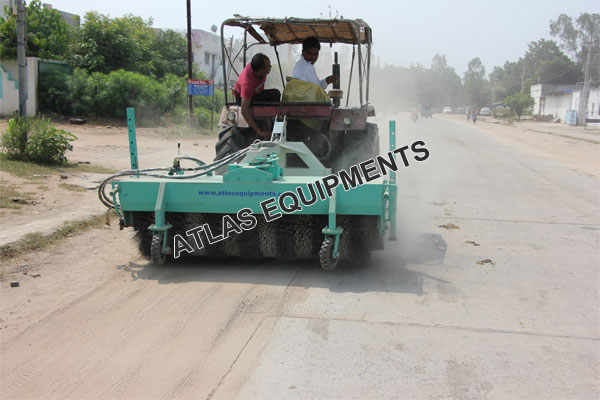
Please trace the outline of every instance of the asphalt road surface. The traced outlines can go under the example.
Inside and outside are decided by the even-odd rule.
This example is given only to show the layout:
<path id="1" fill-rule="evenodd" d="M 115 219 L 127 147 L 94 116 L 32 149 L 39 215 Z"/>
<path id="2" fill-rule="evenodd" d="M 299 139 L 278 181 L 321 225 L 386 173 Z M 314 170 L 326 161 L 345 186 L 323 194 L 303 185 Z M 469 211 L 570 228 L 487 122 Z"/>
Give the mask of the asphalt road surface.
<path id="1" fill-rule="evenodd" d="M 398 115 L 398 146 L 422 139 L 431 153 L 427 161 L 412 164 L 398 173 L 399 199 L 398 242 L 386 242 L 386 251 L 374 252 L 368 264 L 342 266 L 329 274 L 312 263 L 172 262 L 158 268 L 136 258 L 127 231 L 97 230 L 74 240 L 69 247 L 47 257 L 45 275 L 33 282 L 49 281 L 45 289 L 24 287 L 3 299 L 18 306 L 31 300 L 45 310 L 17 333 L 4 330 L 1 350 L 1 398 L 52 398 L 339 399 L 425 398 L 596 399 L 600 397 L 599 360 L 600 183 L 597 178 L 505 144 L 471 126 L 440 118 L 411 122 L 407 115 Z M 387 135 L 387 120 L 380 119 L 380 133 Z"/>

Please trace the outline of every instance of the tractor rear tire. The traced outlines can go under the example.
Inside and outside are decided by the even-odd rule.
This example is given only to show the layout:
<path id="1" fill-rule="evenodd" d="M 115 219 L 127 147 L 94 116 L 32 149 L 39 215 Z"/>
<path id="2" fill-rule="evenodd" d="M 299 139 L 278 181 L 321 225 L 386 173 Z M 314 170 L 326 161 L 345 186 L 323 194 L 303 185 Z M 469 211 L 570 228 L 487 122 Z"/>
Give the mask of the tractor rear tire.
<path id="1" fill-rule="evenodd" d="M 216 156 L 214 161 L 217 161 L 226 157 L 227 156 L 245 148 L 249 146 L 257 137 L 253 130 L 249 128 L 229 127 L 219 133 L 219 141 L 215 144 Z"/>

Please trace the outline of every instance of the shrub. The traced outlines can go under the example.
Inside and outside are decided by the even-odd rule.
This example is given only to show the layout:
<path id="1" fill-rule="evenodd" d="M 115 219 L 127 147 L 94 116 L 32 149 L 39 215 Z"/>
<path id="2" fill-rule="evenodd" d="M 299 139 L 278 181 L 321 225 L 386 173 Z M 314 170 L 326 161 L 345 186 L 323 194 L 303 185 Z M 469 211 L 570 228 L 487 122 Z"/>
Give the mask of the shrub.
<path id="1" fill-rule="evenodd" d="M 510 117 L 511 113 L 511 110 L 508 108 L 495 108 L 493 112 L 493 117 L 496 118 L 505 118 Z"/>
<path id="2" fill-rule="evenodd" d="M 30 123 L 29 119 L 18 116 L 9 121 L 8 129 L 3 133 L 0 139 L 0 144 L 4 149 L 9 158 L 14 159 L 20 159 L 24 158 L 28 138 L 28 134 Z"/>
<path id="3" fill-rule="evenodd" d="M 136 112 L 136 122 L 143 125 L 171 122 L 184 122 L 187 114 L 187 89 L 185 79 L 168 73 L 160 79 L 124 70 L 113 71 L 107 74 L 98 72 L 90 73 L 82 69 L 75 69 L 70 76 L 55 74 L 47 74 L 42 85 L 43 99 L 42 111 L 83 116 L 117 118 L 126 118 L 126 107 L 134 107 Z M 194 96 L 195 113 L 200 117 L 202 126 L 210 126 L 210 111 L 213 99 L 209 96 Z M 224 103 L 224 93 L 216 89 L 213 109 L 218 115 Z"/>
<path id="4" fill-rule="evenodd" d="M 7 155 L 11 159 L 25 160 L 45 164 L 59 164 L 67 161 L 65 154 L 67 150 L 72 150 L 71 142 L 77 138 L 69 132 L 55 128 L 53 124 L 48 120 L 44 118 L 24 118 L 18 117 L 10 120 L 8 130 L 3 133 L 1 140 L 2 147 L 6 150 Z"/>
<path id="5" fill-rule="evenodd" d="M 194 110 L 195 114 L 198 119 L 198 123 L 200 127 L 210 127 L 211 119 L 211 111 L 208 109 L 203 108 L 199 108 Z M 215 112 L 213 117 L 214 119 L 218 119 L 219 115 Z M 217 120 L 212 123 L 216 124 Z"/>

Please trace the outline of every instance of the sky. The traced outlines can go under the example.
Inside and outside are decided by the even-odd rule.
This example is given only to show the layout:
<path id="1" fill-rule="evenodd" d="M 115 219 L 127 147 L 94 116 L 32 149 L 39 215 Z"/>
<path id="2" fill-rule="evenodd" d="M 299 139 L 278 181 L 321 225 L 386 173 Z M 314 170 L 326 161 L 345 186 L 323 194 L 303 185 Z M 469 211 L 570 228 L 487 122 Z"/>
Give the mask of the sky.
<path id="1" fill-rule="evenodd" d="M 569 1 L 561 0 L 447 0 L 392 1 L 386 0 L 340 0 L 248 1 L 228 0 L 221 6 L 216 2 L 191 0 L 192 28 L 207 30 L 236 14 L 251 16 L 318 18 L 338 15 L 352 19 L 360 18 L 367 22 L 373 30 L 374 54 L 373 63 L 403 66 L 419 63 L 429 68 L 434 54 L 444 54 L 448 64 L 462 76 L 470 60 L 479 56 L 489 74 L 494 66 L 502 66 L 507 61 L 515 61 L 526 53 L 528 43 L 544 38 L 552 39 L 549 32 L 549 22 L 564 13 L 575 18 L 583 12 L 600 13 L 600 1 L 576 0 Z M 186 0 L 157 1 L 147 0 L 48 0 L 55 8 L 82 16 L 91 9 L 115 18 L 129 13 L 154 20 L 153 26 L 159 28 L 186 29 Z"/>

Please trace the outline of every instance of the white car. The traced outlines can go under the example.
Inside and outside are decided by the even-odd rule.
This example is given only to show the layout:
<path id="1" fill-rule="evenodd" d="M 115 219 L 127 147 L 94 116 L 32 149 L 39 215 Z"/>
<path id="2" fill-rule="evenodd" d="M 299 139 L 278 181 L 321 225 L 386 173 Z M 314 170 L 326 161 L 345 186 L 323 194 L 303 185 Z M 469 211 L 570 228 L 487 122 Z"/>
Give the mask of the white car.
<path id="1" fill-rule="evenodd" d="M 451 114 L 452 112 L 452 108 L 450 107 L 444 107 L 442 112 L 444 113 L 442 114 Z"/>
<path id="2" fill-rule="evenodd" d="M 492 113 L 490 107 L 482 107 L 480 111 L 479 110 L 479 115 L 482 116 L 490 116 Z"/>

